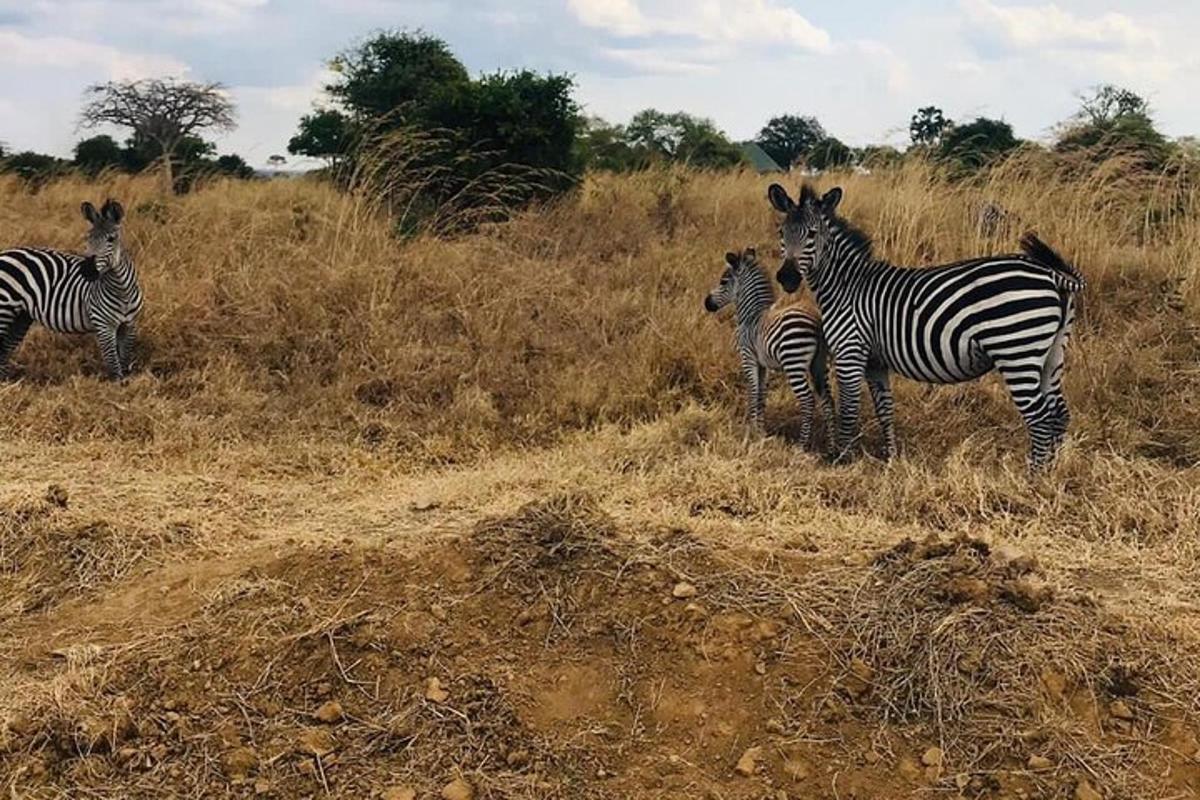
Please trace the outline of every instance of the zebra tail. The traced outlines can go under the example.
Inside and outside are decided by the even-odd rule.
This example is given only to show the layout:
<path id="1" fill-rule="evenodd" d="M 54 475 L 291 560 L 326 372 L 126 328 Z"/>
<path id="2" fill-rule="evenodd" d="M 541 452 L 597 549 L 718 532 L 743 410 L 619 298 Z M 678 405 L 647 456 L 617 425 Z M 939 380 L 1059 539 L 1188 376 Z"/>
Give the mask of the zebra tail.
<path id="1" fill-rule="evenodd" d="M 1032 261 L 1050 270 L 1058 287 L 1070 294 L 1080 293 L 1086 286 L 1086 279 L 1078 270 L 1038 237 L 1034 232 L 1030 231 L 1022 236 L 1020 243 L 1023 253 Z"/>

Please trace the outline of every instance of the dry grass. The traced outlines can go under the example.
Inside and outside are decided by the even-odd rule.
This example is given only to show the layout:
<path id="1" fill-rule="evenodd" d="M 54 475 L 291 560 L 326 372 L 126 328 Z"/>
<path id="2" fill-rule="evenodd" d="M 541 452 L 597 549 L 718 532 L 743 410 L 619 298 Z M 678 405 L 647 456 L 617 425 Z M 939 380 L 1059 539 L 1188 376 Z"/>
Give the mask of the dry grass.
<path id="1" fill-rule="evenodd" d="M 95 739 L 78 720 L 119 719 L 121 697 L 181 678 L 169 666 L 197 651 L 228 704 L 196 712 L 195 724 L 281 730 L 304 716 L 237 707 L 257 677 L 236 674 L 210 650 L 246 646 L 246 662 L 263 666 L 283 641 L 322 661 L 304 680 L 344 683 L 331 646 L 375 652 L 329 621 L 413 591 L 400 555 L 494 515 L 505 521 L 474 533 L 491 554 L 529 555 L 515 536 L 542 536 L 532 553 L 598 530 L 624 548 L 595 589 L 634 563 L 698 583 L 711 605 L 787 618 L 787 637 L 772 659 L 820 655 L 824 678 L 810 691 L 779 684 L 785 739 L 814 733 L 835 700 L 867 732 L 837 733 L 847 760 L 863 734 L 890 758 L 914 738 L 939 744 L 966 774 L 1025 769 L 1012 755 L 1047 754 L 1057 766 L 1022 787 L 1056 792 L 1081 777 L 1137 796 L 1186 796 L 1184 783 L 1154 783 L 1163 756 L 1195 729 L 1200 566 L 1200 190 L 1110 163 L 1085 171 L 1026 156 L 977 183 L 948 183 L 926 165 L 835 179 L 846 188 L 845 214 L 875 236 L 878 252 L 901 264 L 924 264 L 1014 247 L 1018 231 L 1031 227 L 1078 265 L 1090 282 L 1068 364 L 1067 393 L 1075 416 L 1071 444 L 1047 476 L 1026 476 L 1022 426 L 998 381 L 937 388 L 897 381 L 901 460 L 832 467 L 794 445 L 794 405 L 780 385 L 771 396 L 767 441 L 746 441 L 728 320 L 705 315 L 700 304 L 731 247 L 773 252 L 776 226 L 759 176 L 663 172 L 590 178 L 576 196 L 462 238 L 398 240 L 371 200 L 306 180 L 213 184 L 185 197 L 161 197 L 153 181 L 115 176 L 90 185 L 66 180 L 29 195 L 12 179 L 0 178 L 0 236 L 5 244 L 78 245 L 80 200 L 117 196 L 129 211 L 128 231 L 147 297 L 139 372 L 125 386 L 103 382 L 93 342 L 35 332 L 15 356 L 21 380 L 0 386 L 0 453 L 6 464 L 0 514 L 0 649 L 6 656 L 0 719 L 48 690 L 63 742 Z M 204 794 L 222 774 L 218 739 L 178 757 L 187 781 L 170 785 L 171 758 L 158 760 L 139 786 Z M 361 708 L 355 763 L 368 766 L 389 740 L 378 731 L 414 711 L 407 682 L 383 705 Z M 525 774 L 493 773 L 486 746 L 468 765 L 497 797 L 539 796 Z M 312 541 L 376 548 L 327 576 L 294 548 Z M 1114 655 L 1139 678 L 1132 723 L 1112 728 Z M 996 242 L 983 239 L 972 214 L 982 200 L 998 201 L 1018 219 Z M 498 555 L 473 601 L 482 615 L 514 567 Z M 121 767 L 84 759 L 54 780 L 121 780 Z M 457 747 L 455 719 L 418 702 L 421 718 L 445 748 Z M 559 553 L 519 576 L 570 593 Z M 961 544 L 934 557 L 894 551 L 898 540 L 933 535 Z M 1033 576 L 1050 598 L 1030 613 L 1007 584 Z M 352 794 L 353 776 L 297 776 L 285 770 L 271 780 L 328 781 Z M 1029 571 L 992 557 L 1012 546 L 1038 557 Z M 632 594 L 629 607 L 650 616 L 661 598 Z M 511 696 L 480 693 L 511 722 Z M 47 485 L 65 485 L 71 507 L 58 506 Z M 279 680 L 280 702 L 309 702 Z M 436 790 L 410 763 L 402 773 Z M 480 675 L 458 671 L 466 691 Z M 574 749 L 564 763 L 591 763 Z"/>

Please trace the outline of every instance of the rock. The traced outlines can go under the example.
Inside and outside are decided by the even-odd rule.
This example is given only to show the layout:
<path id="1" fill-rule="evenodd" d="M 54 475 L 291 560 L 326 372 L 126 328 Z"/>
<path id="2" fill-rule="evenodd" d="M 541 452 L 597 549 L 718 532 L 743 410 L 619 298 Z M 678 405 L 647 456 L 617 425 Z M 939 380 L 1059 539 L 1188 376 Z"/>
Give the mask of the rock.
<path id="1" fill-rule="evenodd" d="M 333 724 L 342 721 L 345 717 L 343 708 L 339 702 L 335 701 L 328 701 L 317 708 L 313 715 L 318 721 L 328 724 Z"/>
<path id="2" fill-rule="evenodd" d="M 1134 718 L 1134 713 L 1124 701 L 1116 700 L 1109 705 L 1109 709 L 1110 713 L 1114 718 L 1131 722 Z"/>
<path id="3" fill-rule="evenodd" d="M 938 747 L 929 747 L 923 754 L 921 758 L 921 763 L 928 767 L 939 767 L 943 765 L 944 761 L 944 752 Z"/>
<path id="4" fill-rule="evenodd" d="M 226 776 L 233 780 L 245 780 L 249 774 L 257 769 L 258 759 L 256 752 L 251 747 L 240 747 L 226 752 L 222 759 L 223 768 Z"/>
<path id="5" fill-rule="evenodd" d="M 298 749 L 303 753 L 319 757 L 323 757 L 337 750 L 337 744 L 332 734 L 326 728 L 305 728 L 298 737 Z"/>
<path id="6" fill-rule="evenodd" d="M 812 775 L 812 769 L 806 761 L 797 758 L 787 760 L 784 764 L 784 771 L 792 780 L 798 782 L 803 781 Z"/>
<path id="7" fill-rule="evenodd" d="M 1041 755 L 1034 754 L 1029 757 L 1027 764 L 1027 768 L 1034 771 L 1042 771 L 1051 769 L 1054 765 L 1049 759 Z"/>
<path id="8" fill-rule="evenodd" d="M 439 679 L 431 676 L 427 681 L 426 685 L 425 698 L 431 702 L 440 703 L 446 702 L 450 696 L 449 692 L 443 688 Z"/>
<path id="9" fill-rule="evenodd" d="M 441 797 L 445 800 L 473 800 L 474 796 L 474 790 L 471 784 L 461 778 L 457 778 L 446 785 L 441 792 Z"/>
<path id="10" fill-rule="evenodd" d="M 1079 781 L 1075 789 L 1074 796 L 1074 800 L 1103 800 L 1101 793 L 1095 789 L 1086 778 Z"/>
<path id="11" fill-rule="evenodd" d="M 272 784 L 266 779 L 260 778 L 254 782 L 254 790 L 256 795 L 264 795 L 270 792 Z"/>
<path id="12" fill-rule="evenodd" d="M 448 618 L 448 613 L 441 605 L 433 604 L 430 608 L 430 613 L 434 618 L 440 622 L 445 622 Z"/>
<path id="13" fill-rule="evenodd" d="M 384 792 L 382 800 L 415 800 L 416 796 L 415 790 L 407 786 L 391 787 Z"/>
<path id="14" fill-rule="evenodd" d="M 735 766 L 735 772 L 740 775 L 746 777 L 752 776 L 757 770 L 758 762 L 762 755 L 762 748 L 755 746 L 747 749 L 738 760 Z"/>
<path id="15" fill-rule="evenodd" d="M 441 507 L 441 503 L 433 498 L 425 497 L 414 500 L 410 504 L 410 509 L 415 512 L 423 513 L 435 510 Z"/>
<path id="16" fill-rule="evenodd" d="M 698 590 L 695 586 L 687 582 L 677 582 L 672 590 L 672 595 L 677 599 L 688 599 L 697 596 Z"/>

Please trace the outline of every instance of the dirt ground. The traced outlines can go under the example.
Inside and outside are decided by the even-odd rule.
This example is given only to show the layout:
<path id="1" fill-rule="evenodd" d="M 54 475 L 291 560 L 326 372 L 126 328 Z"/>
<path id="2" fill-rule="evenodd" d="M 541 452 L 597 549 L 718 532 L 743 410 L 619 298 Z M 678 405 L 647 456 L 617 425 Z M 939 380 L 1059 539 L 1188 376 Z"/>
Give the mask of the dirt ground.
<path id="1" fill-rule="evenodd" d="M 48 486 L 33 478 L 49 466 L 3 454 L 17 474 L 0 516 L 2 685 L 0 778 L 14 797 L 741 798 L 1124 798 L 1200 796 L 1196 709 L 1200 647 L 1187 623 L 1196 614 L 1194 588 L 1158 570 L 1135 582 L 1131 563 L 1148 555 L 1142 545 L 1075 558 L 1064 572 L 1057 544 L 1032 536 L 1017 545 L 933 525 L 902 525 L 863 510 L 768 513 L 741 478 L 680 485 L 683 473 L 722 463 L 692 440 L 741 453 L 748 473 L 800 487 L 817 461 L 783 441 L 743 444 L 702 411 L 695 420 L 596 437 L 483 465 L 407 474 L 260 477 L 257 483 L 180 463 L 177 470 L 126 468 L 89 492 L 87 447 L 64 446 L 49 456 L 70 479 Z M 693 452 L 680 463 L 666 457 L 674 447 Z"/>

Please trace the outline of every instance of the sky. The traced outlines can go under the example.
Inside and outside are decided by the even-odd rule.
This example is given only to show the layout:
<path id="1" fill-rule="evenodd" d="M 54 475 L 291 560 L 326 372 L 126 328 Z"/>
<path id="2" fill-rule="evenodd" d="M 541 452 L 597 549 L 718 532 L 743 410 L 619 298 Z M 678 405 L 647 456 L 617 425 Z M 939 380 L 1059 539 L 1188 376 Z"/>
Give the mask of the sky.
<path id="1" fill-rule="evenodd" d="M 1131 88 L 1149 99 L 1161 130 L 1172 136 L 1200 134 L 1200 47 L 1200 2 L 1193 0 L 844 0 L 837 2 L 797 0 L 229 0 L 0 0 L 0 141 L 15 150 L 31 149 L 66 156 L 83 133 L 75 126 L 85 86 L 102 81 L 167 76 L 224 83 L 238 106 L 238 129 L 215 138 L 222 153 L 237 152 L 258 167 L 285 148 L 301 116 L 322 102 L 327 60 L 377 29 L 419 29 L 444 39 L 474 74 L 518 67 L 573 75 L 584 111 L 620 123 L 647 106 L 709 117 L 734 139 L 750 138 L 775 114 L 815 115 L 828 131 L 850 144 L 906 143 L 909 116 L 920 106 L 939 105 L 955 121 L 983 115 L 1006 119 L 1025 138 L 1044 140 L 1078 107 L 1078 93 L 1105 81 Z"/>

